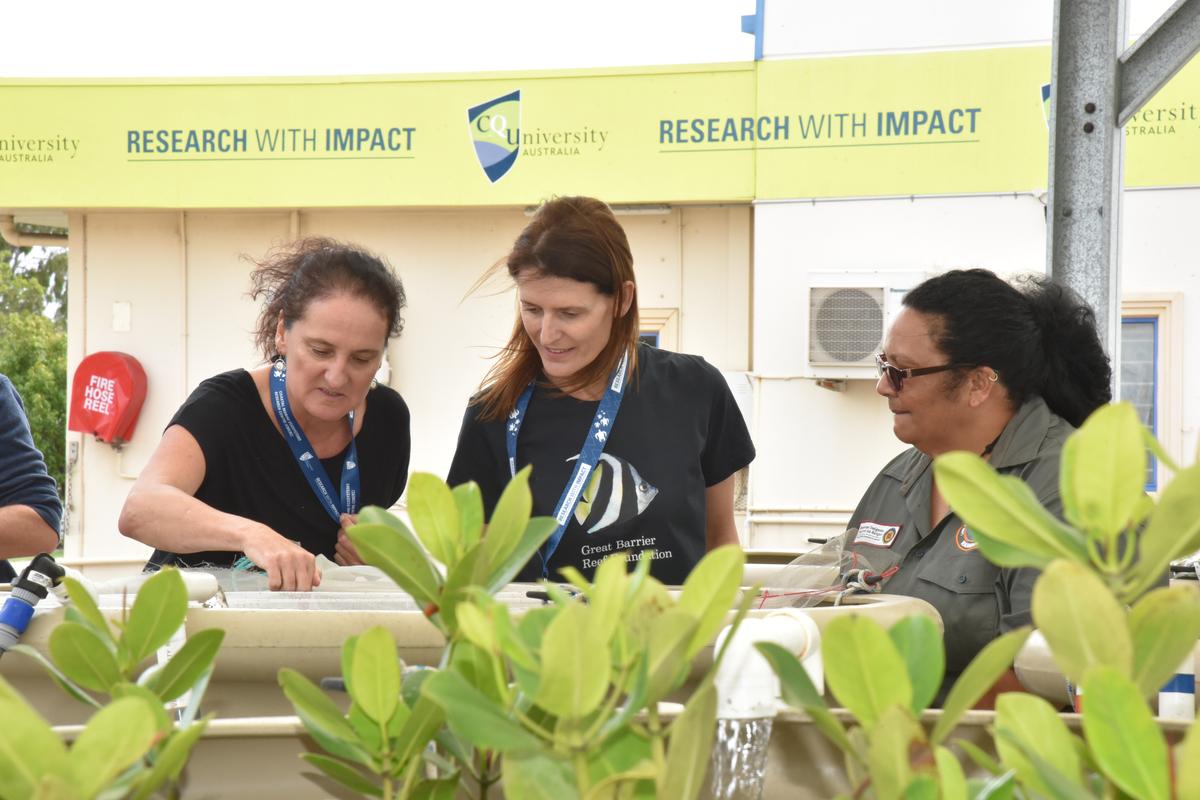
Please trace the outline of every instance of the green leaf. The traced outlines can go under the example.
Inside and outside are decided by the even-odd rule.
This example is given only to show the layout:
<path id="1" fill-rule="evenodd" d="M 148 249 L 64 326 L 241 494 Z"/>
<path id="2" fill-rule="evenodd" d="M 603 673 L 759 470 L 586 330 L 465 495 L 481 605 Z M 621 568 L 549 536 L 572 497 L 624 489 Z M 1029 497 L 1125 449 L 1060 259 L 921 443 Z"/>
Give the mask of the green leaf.
<path id="1" fill-rule="evenodd" d="M 889 628 L 888 634 L 904 662 L 913 690 L 911 709 L 918 714 L 928 708 L 940 687 L 945 671 L 945 656 L 942 635 L 936 623 L 928 617 L 921 615 L 914 615 L 902 619 Z"/>
<path id="2" fill-rule="evenodd" d="M 939 796 L 938 782 L 931 776 L 926 774 L 917 774 L 905 789 L 903 796 L 904 800 L 938 800 Z"/>
<path id="3" fill-rule="evenodd" d="M 1193 723 L 1189 728 L 1181 743 L 1176 746 L 1174 762 L 1177 772 L 1176 779 L 1177 798 L 1200 798 L 1200 724 Z"/>
<path id="4" fill-rule="evenodd" d="M 170 735 L 156 756 L 153 766 L 143 780 L 134 796 L 133 800 L 147 800 L 163 785 L 169 781 L 177 781 L 188 759 L 192 749 L 203 733 L 207 725 L 206 719 L 179 730 Z"/>
<path id="5" fill-rule="evenodd" d="M 423 682 L 422 693 L 443 708 L 452 731 L 479 748 L 494 750 L 505 753 L 531 753 L 540 749 L 540 741 L 510 719 L 507 712 L 453 671 L 440 671 Z"/>
<path id="6" fill-rule="evenodd" d="M 1072 562 L 1056 561 L 1048 567 L 1035 584 L 1032 596 L 1032 614 L 1034 622 L 1045 637 L 1057 664 L 1069 681 L 1079 684 L 1090 667 L 1100 664 L 1113 665 L 1122 675 L 1131 676 L 1133 661 L 1132 644 L 1125 618 L 1125 612 L 1104 582 L 1087 567 Z"/>
<path id="7" fill-rule="evenodd" d="M 434 737 L 442 727 L 445 717 L 444 713 L 440 706 L 429 697 L 422 695 L 415 701 L 403 727 L 393 737 L 393 750 L 397 764 L 404 764 L 420 755 L 424 748 Z"/>
<path id="8" fill-rule="evenodd" d="M 623 555 L 615 554 L 604 559 L 595 571 L 594 582 L 588 594 L 588 601 L 596 637 L 606 643 L 611 640 L 619 624 L 624 607 L 626 586 L 628 581 L 626 572 L 627 562 Z"/>
<path id="9" fill-rule="evenodd" d="M 409 477 L 407 510 L 416 533 L 427 550 L 439 561 L 447 565 L 456 561 L 460 551 L 460 523 L 458 506 L 450 489 L 440 477 L 427 473 L 415 472 Z"/>
<path id="10" fill-rule="evenodd" d="M 1006 740 L 1021 752 L 1022 756 L 1032 768 L 1041 784 L 1045 787 L 1046 796 L 1061 800 L 1094 800 L 1094 795 L 1077 775 L 1069 777 L 1048 761 L 1025 741 L 1017 739 L 1010 730 L 999 730 L 997 736 Z M 1071 743 L 1077 752 L 1084 752 L 1081 741 L 1076 747 L 1075 737 L 1071 736 Z M 1100 777 L 1090 773 L 1087 780 L 1100 781 Z"/>
<path id="11" fill-rule="evenodd" d="M 459 528 L 459 537 L 464 551 L 469 549 L 481 540 L 484 522 L 484 510 L 482 496 L 479 485 L 472 481 L 454 487 L 451 491 L 458 512 Z"/>
<path id="12" fill-rule="evenodd" d="M 1093 668 L 1084 679 L 1083 728 L 1086 740 L 1101 771 L 1125 793 L 1143 800 L 1167 800 L 1170 796 L 1170 781 L 1166 742 L 1137 687 L 1116 669 L 1105 664 Z"/>
<path id="13" fill-rule="evenodd" d="M 468 603 L 460 603 L 456 608 L 456 619 L 459 630 L 464 637 L 474 645 L 487 652 L 495 654 L 498 650 L 497 631 L 492 621 L 478 607 Z"/>
<path id="14" fill-rule="evenodd" d="M 999 776 L 1007 771 L 989 754 L 973 743 L 966 739 L 956 739 L 953 743 L 961 749 L 975 766 L 993 776 Z"/>
<path id="15" fill-rule="evenodd" d="M 1144 446 L 1164 465 L 1173 472 L 1177 473 L 1181 469 L 1179 465 L 1156 438 L 1151 430 L 1143 425 L 1139 425 L 1142 434 Z"/>
<path id="16" fill-rule="evenodd" d="M 945 747 L 939 746 L 934 750 L 935 761 L 940 782 L 943 800 L 967 800 L 968 796 L 966 778 L 961 765 L 956 757 Z"/>
<path id="17" fill-rule="evenodd" d="M 938 490 L 975 534 L 981 551 L 992 562 L 1005 567 L 1033 566 L 1041 568 L 1057 557 L 1084 563 L 1089 560 L 1084 535 L 1055 519 L 1041 504 L 1027 484 L 1013 476 L 1001 476 L 976 454 L 958 451 L 937 457 L 933 463 Z"/>
<path id="18" fill-rule="evenodd" d="M 401 681 L 396 645 L 389 630 L 377 626 L 369 629 L 358 636 L 352 667 L 353 699 L 369 717 L 384 726 L 395 712 L 399 701 Z"/>
<path id="19" fill-rule="evenodd" d="M 1127 526 L 1144 493 L 1146 454 L 1143 443 L 1142 425 L 1133 406 L 1128 402 L 1105 405 L 1096 410 L 1068 440 L 1063 448 L 1060 488 L 1065 516 L 1077 527 L 1110 546 Z"/>
<path id="20" fill-rule="evenodd" d="M 578 719 L 589 714 L 597 708 L 605 696 L 611 673 L 611 661 L 607 656 L 609 643 L 600 637 L 591 618 L 591 608 L 577 602 L 566 607 L 548 627 L 543 638 L 541 651 L 542 671 L 535 703 L 556 716 L 567 719 Z"/>
<path id="21" fill-rule="evenodd" d="M 347 534 L 365 562 L 380 569 L 423 606 L 435 601 L 441 586 L 441 578 L 428 560 L 423 549 L 410 532 L 406 537 L 395 528 L 387 525 L 361 522 L 347 529 Z"/>
<path id="22" fill-rule="evenodd" d="M 835 697 L 869 729 L 877 723 L 888 708 L 895 705 L 911 708 L 913 692 L 902 657 L 884 629 L 872 619 L 858 614 L 850 614 L 834 618 L 822 631 L 826 678 Z"/>
<path id="23" fill-rule="evenodd" d="M 164 702 L 175 699 L 189 690 L 204 673 L 211 669 L 224 637 L 224 630 L 212 628 L 199 631 L 188 638 L 185 643 L 166 664 L 154 674 L 147 684 L 147 688 L 156 693 Z"/>
<path id="24" fill-rule="evenodd" d="M 606 776 L 614 776 L 640 769 L 653 755 L 650 739 L 629 727 L 621 726 L 621 729 L 598 745 L 594 743 L 588 748 L 588 774 L 593 785 L 588 794 L 592 795 Z M 654 780 L 656 774 L 652 773 L 648 775 L 639 774 L 637 778 Z"/>
<path id="25" fill-rule="evenodd" d="M 694 615 L 698 621 L 692 640 L 685 652 L 685 657 L 690 660 L 705 646 L 709 645 L 722 626 L 729 611 L 735 604 L 744 571 L 745 555 L 738 545 L 726 545 L 708 552 L 687 577 L 677 602 L 677 607 Z"/>
<path id="26" fill-rule="evenodd" d="M 713 684 L 707 683 L 689 699 L 682 713 L 671 725 L 665 773 L 659 777 L 657 798 L 668 800 L 692 800 L 698 796 L 705 782 L 708 763 L 711 756 L 716 723 L 717 694 Z"/>
<path id="27" fill-rule="evenodd" d="M 68 779 L 58 774 L 44 774 L 41 779 L 33 796 L 33 800 L 83 800 L 83 797 Z"/>
<path id="28" fill-rule="evenodd" d="M 1005 672 L 1011 667 L 1016 656 L 1031 632 L 1031 627 L 1025 626 L 1009 632 L 992 641 L 981 650 L 962 673 L 949 692 L 943 705 L 943 711 L 930 736 L 931 745 L 940 744 L 957 725 L 963 714 L 977 703 Z"/>
<path id="29" fill-rule="evenodd" d="M 458 773 L 454 772 L 451 776 L 435 780 L 427 780 L 419 782 L 415 787 L 411 795 L 411 800 L 453 800 L 457 795 L 460 782 Z"/>
<path id="30" fill-rule="evenodd" d="M 526 528 L 532 507 L 532 498 L 528 483 L 531 468 L 527 465 L 511 479 L 498 500 L 483 538 L 484 548 L 484 561 L 492 575 L 506 567 Z"/>
<path id="31" fill-rule="evenodd" d="M 85 624 L 90 626 L 115 649 L 116 642 L 111 629 L 92 596 L 79 582 L 70 577 L 63 577 L 63 584 L 67 589 L 70 602 L 66 612 L 74 612 L 80 616 Z"/>
<path id="32" fill-rule="evenodd" d="M 529 520 L 523 532 L 505 560 L 498 564 L 491 560 L 487 562 L 490 566 L 484 589 L 489 593 L 493 594 L 512 581 L 520 571 L 533 557 L 555 530 L 557 526 L 552 517 L 534 517 Z M 489 533 L 484 538 L 485 544 L 491 535 L 489 526 Z"/>
<path id="33" fill-rule="evenodd" d="M 173 724 L 164 707 L 162 698 L 146 687 L 131 683 L 123 682 L 112 686 L 112 696 L 113 700 L 128 697 L 135 697 L 143 700 L 154 714 L 157 730 L 165 735 L 171 732 L 174 728 Z"/>
<path id="34" fill-rule="evenodd" d="M 692 640 L 697 621 L 691 613 L 675 608 L 652 619 L 646 644 L 649 658 L 648 665 L 648 676 L 647 703 L 656 703 L 670 692 L 677 688 L 691 662 L 686 656 L 687 648 Z"/>
<path id="35" fill-rule="evenodd" d="M 321 772 L 340 784 L 359 794 L 375 797 L 383 796 L 382 789 L 367 779 L 353 766 L 346 762 L 320 754 L 312 753 L 304 753 L 301 757 L 307 762 L 318 768 Z"/>
<path id="36" fill-rule="evenodd" d="M 127 660 L 125 667 L 134 668 L 155 651 L 167 643 L 184 622 L 187 608 L 187 592 L 182 578 L 176 569 L 166 568 L 154 574 L 142 584 L 132 605 L 121 639 Z"/>
<path id="37" fill-rule="evenodd" d="M 16 692 L 4 679 L 0 676 L 0 798 L 24 798 L 32 796 L 43 774 L 62 771 L 66 761 L 66 751 L 61 741 L 51 728 Z"/>
<path id="38" fill-rule="evenodd" d="M 1048 796 L 1053 796 L 1053 792 L 1043 779 L 1035 766 L 1014 742 L 1020 742 L 1027 750 L 1036 754 L 1051 764 L 1065 777 L 1077 784 L 1081 781 L 1081 767 L 1071 734 L 1053 707 L 1037 696 L 1016 692 L 1001 694 L 997 700 L 995 724 L 997 730 L 996 745 L 999 756 L 1004 765 L 1015 770 L 1021 782 Z M 998 734 L 1007 733 L 1012 739 Z"/>
<path id="39" fill-rule="evenodd" d="M 19 653 L 34 660 L 44 668 L 56 684 L 72 697 L 78 701 L 96 708 L 100 707 L 99 703 L 67 677 L 55 664 L 45 657 L 42 653 L 28 645 L 20 644 L 9 647 L 8 653 Z"/>
<path id="40" fill-rule="evenodd" d="M 1161 495 L 1158 505 L 1139 539 L 1138 558 L 1132 569 L 1133 584 L 1125 599 L 1135 598 L 1155 584 L 1166 573 L 1170 561 L 1200 550 L 1200 462 L 1176 473 Z"/>
<path id="41" fill-rule="evenodd" d="M 645 707 L 649 681 L 648 670 L 648 654 L 643 651 L 642 656 L 633 670 L 631 679 L 628 683 L 626 696 L 623 703 L 616 713 L 607 719 L 596 736 L 596 741 L 604 742 L 610 737 L 627 731 L 626 727 L 631 719 Z"/>
<path id="42" fill-rule="evenodd" d="M 74 784 L 82 797 L 91 797 L 97 793 L 122 771 L 139 760 L 153 745 L 158 735 L 154 714 L 142 697 L 126 697 L 114 701 L 92 716 L 70 750 L 69 765 Z"/>
<path id="43" fill-rule="evenodd" d="M 504 793 L 506 797 L 534 800 L 577 800 L 580 794 L 573 780 L 572 770 L 566 761 L 541 753 L 519 757 L 507 756 L 502 761 Z"/>
<path id="44" fill-rule="evenodd" d="M 1151 697 L 1172 677 L 1186 658 L 1191 658 L 1195 644 L 1200 635 L 1200 595 L 1195 586 L 1177 586 L 1151 591 L 1135 604 L 1128 618 L 1133 650 L 1133 679 L 1144 697 Z"/>
<path id="45" fill-rule="evenodd" d="M 318 686 L 298 672 L 289 668 L 281 668 L 277 676 L 285 695 L 292 704 L 301 720 L 310 732 L 318 732 L 327 739 L 338 740 L 353 745 L 357 744 L 358 736 L 334 703 Z"/>
<path id="46" fill-rule="evenodd" d="M 352 696 L 352 686 L 351 688 L 354 652 L 357 645 L 358 634 L 351 634 L 344 639 L 341 647 L 340 656 L 341 673 L 346 692 Z"/>
<path id="47" fill-rule="evenodd" d="M 869 746 L 867 755 L 872 785 L 878 798 L 882 800 L 895 800 L 901 796 L 901 790 L 910 783 L 912 776 L 909 755 L 911 744 L 923 739 L 923 732 L 906 705 L 893 704 L 884 708 L 878 719 L 868 731 Z"/>
<path id="48" fill-rule="evenodd" d="M 49 652 L 55 663 L 70 680 L 86 689 L 108 693 L 113 685 L 124 680 L 115 656 L 104 641 L 89 626 L 65 621 L 58 624 L 51 633 L 49 640 Z"/>
<path id="49" fill-rule="evenodd" d="M 807 710 L 813 708 L 827 708 L 824 698 L 817 690 L 801 661 L 786 648 L 771 642 L 759 642 L 754 645 L 767 661 L 780 680 L 782 700 L 789 705 Z"/>

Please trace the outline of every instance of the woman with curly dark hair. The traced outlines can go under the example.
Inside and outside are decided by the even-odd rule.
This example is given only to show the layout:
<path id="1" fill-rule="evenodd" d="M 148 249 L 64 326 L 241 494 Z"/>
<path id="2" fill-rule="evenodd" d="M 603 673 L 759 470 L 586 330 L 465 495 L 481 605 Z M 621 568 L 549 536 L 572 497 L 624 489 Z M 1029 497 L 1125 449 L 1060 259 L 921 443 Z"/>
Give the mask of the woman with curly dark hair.
<path id="1" fill-rule="evenodd" d="M 398 393 L 373 381 L 391 337 L 400 334 L 405 297 L 401 283 L 380 259 L 358 248 L 323 238 L 308 238 L 271 254 L 254 269 L 252 298 L 264 298 L 255 338 L 266 363 L 257 369 L 228 371 L 202 382 L 178 410 L 126 500 L 118 522 L 121 533 L 157 548 L 150 565 L 213 566 L 252 565 L 267 572 L 270 589 L 307 591 L 321 581 L 314 557 L 320 554 L 344 564 L 362 563 L 344 531 L 364 504 L 390 506 L 400 497 L 406 482 L 410 445 L 408 408 Z"/>
<path id="2" fill-rule="evenodd" d="M 977 652 L 999 633 L 1028 623 L 1035 570 L 998 568 L 980 554 L 972 533 L 939 493 L 931 463 L 941 453 L 963 450 L 981 454 L 999 473 L 1023 479 L 1041 504 L 1060 517 L 1059 466 L 1063 442 L 1089 414 L 1110 399 L 1111 370 L 1097 334 L 1093 311 L 1068 289 L 1042 276 L 1029 276 L 1011 284 L 985 269 L 953 270 L 923 282 L 908 293 L 877 357 L 880 376 L 875 390 L 887 400 L 896 437 L 911 446 L 885 466 L 867 490 L 851 518 L 852 549 L 886 577 L 882 591 L 922 598 L 937 608 L 944 622 L 946 650 L 946 688 Z"/>

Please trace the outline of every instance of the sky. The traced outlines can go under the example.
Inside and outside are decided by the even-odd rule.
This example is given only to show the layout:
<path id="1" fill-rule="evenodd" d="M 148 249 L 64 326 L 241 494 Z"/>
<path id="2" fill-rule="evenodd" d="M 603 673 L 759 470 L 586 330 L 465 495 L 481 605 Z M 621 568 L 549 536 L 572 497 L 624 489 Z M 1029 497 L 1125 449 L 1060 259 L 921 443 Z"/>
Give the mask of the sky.
<path id="1" fill-rule="evenodd" d="M 606 0 L 584 3 L 573 0 L 515 0 L 507 3 L 472 0 L 430 2 L 349 0 L 320 3 L 274 0 L 207 0 L 204 4 L 162 0 L 56 0 L 52 13 L 25 18 L 29 24 L 7 29 L 0 51 L 0 77 L 185 77 L 364 75 L 493 71 L 749 61 L 754 55 L 754 37 L 740 32 L 740 16 L 755 13 L 755 0 Z"/>

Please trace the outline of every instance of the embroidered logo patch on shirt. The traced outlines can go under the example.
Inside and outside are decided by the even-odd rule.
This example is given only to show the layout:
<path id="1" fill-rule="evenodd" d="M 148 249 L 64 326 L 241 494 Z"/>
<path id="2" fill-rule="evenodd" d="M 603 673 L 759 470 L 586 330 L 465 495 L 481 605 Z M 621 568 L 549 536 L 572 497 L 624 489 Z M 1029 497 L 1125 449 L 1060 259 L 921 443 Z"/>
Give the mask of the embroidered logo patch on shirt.
<path id="1" fill-rule="evenodd" d="M 863 544 L 868 546 L 890 548 L 896 539 L 901 526 L 862 521 L 859 525 L 853 544 Z"/>
<path id="2" fill-rule="evenodd" d="M 977 549 L 978 543 L 974 536 L 965 525 L 960 525 L 956 531 L 955 540 L 957 547 L 964 552 L 969 552 Z"/>

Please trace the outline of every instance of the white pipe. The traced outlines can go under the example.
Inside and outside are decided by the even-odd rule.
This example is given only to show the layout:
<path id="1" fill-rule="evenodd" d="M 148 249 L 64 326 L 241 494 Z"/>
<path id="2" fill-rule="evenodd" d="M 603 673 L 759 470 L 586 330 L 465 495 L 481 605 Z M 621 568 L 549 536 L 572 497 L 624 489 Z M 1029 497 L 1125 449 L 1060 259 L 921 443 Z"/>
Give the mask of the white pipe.
<path id="1" fill-rule="evenodd" d="M 0 215 L 0 237 L 14 247 L 27 247 L 34 246 L 67 248 L 68 236 L 63 234 L 31 233 L 23 233 L 17 230 L 14 215 Z"/>
<path id="2" fill-rule="evenodd" d="M 824 692 L 823 670 L 821 662 L 819 630 L 811 618 L 800 609 L 780 609 L 762 617 L 750 617 L 743 620 L 725 652 L 715 678 L 718 695 L 717 719 L 753 719 L 774 717 L 784 705 L 780 699 L 780 682 L 770 665 L 753 645 L 759 642 L 771 642 L 784 647 L 799 658 L 819 692 Z M 727 626 L 718 637 L 715 646 L 718 653 L 730 631 Z"/>

